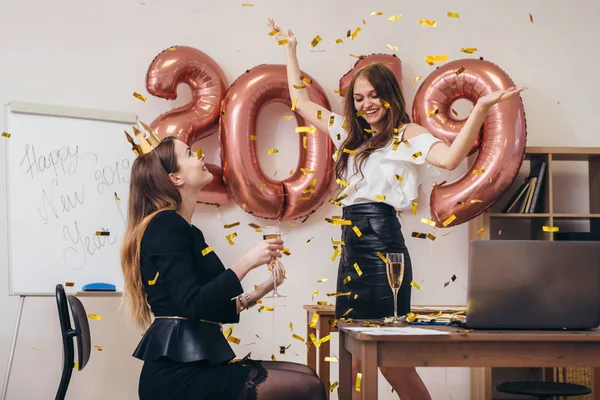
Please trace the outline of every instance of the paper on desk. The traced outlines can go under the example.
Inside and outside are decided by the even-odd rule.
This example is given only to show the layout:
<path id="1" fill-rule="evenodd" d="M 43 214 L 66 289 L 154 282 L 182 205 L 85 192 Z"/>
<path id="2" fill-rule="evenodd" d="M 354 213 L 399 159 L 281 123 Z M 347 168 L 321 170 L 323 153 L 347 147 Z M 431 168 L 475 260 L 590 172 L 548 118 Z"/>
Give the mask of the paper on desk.
<path id="1" fill-rule="evenodd" d="M 411 327 L 384 327 L 380 328 L 372 327 L 345 327 L 344 330 L 358 331 L 365 334 L 382 335 L 446 335 L 450 332 L 430 329 L 419 328 Z"/>

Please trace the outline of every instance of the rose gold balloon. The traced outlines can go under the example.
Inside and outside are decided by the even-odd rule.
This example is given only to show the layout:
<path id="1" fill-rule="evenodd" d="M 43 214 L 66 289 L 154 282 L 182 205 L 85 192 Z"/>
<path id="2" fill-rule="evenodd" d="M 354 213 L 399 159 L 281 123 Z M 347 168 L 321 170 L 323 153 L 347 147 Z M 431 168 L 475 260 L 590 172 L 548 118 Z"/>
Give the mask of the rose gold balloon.
<path id="1" fill-rule="evenodd" d="M 220 105 L 226 91 L 226 81 L 223 71 L 213 59 L 199 50 L 184 46 L 176 46 L 161 52 L 152 62 L 147 72 L 146 81 L 147 91 L 153 95 L 172 100 L 177 98 L 177 85 L 184 82 L 192 88 L 192 100 L 187 104 L 163 114 L 156 118 L 151 125 L 159 137 L 176 136 L 189 145 L 217 131 Z"/>
<path id="2" fill-rule="evenodd" d="M 293 175 L 281 182 L 270 179 L 263 174 L 257 159 L 255 143 L 251 138 L 255 131 L 256 121 L 259 110 L 266 104 L 274 101 L 283 102 L 291 106 L 285 65 L 260 65 L 250 70 L 237 79 L 228 90 L 222 105 L 227 115 L 221 117 L 220 124 L 221 160 L 226 184 L 234 201 L 248 212 L 262 218 L 285 220 L 295 219 L 310 214 L 320 206 L 328 193 L 333 167 L 333 145 L 327 132 L 298 133 L 300 146 L 299 163 Z M 322 88 L 314 81 L 306 87 L 311 100 L 329 109 L 329 104 Z M 310 126 L 297 114 L 295 114 L 300 126 Z M 301 167 L 314 171 L 312 175 L 300 171 Z M 307 136 L 307 150 L 303 146 L 303 136 Z M 312 184 L 315 178 L 317 183 Z"/>
<path id="3" fill-rule="evenodd" d="M 173 136 L 177 137 L 189 145 L 216 132 L 220 113 L 220 105 L 226 90 L 226 80 L 223 72 L 213 59 L 199 50 L 184 46 L 176 46 L 161 52 L 152 62 L 147 72 L 146 81 L 147 89 L 152 95 L 172 100 L 177 98 L 177 86 L 181 83 L 187 83 L 192 88 L 192 99 L 188 104 L 165 113 L 156 118 L 150 125 L 159 137 Z M 198 202 L 210 204 L 224 205 L 228 204 L 229 200 L 223 179 L 222 172 L 218 166 L 206 164 L 214 177 L 213 181 L 199 193 Z"/>
<path id="4" fill-rule="evenodd" d="M 445 227 L 448 227 L 464 223 L 489 209 L 513 183 L 521 166 L 525 154 L 526 138 L 526 121 L 522 102 L 519 95 L 491 107 L 484 122 L 478 152 L 474 163 L 466 174 L 454 182 L 435 187 L 432 192 L 430 208 L 432 219 L 438 227 L 442 227 L 444 222 L 454 215 L 455 219 Z M 486 61 L 473 59 L 451 61 L 436 70 L 424 80 L 415 97 L 413 108 L 413 118 L 415 122 L 426 127 L 434 135 L 450 145 L 458 133 L 465 120 L 455 120 L 451 111 L 452 102 L 460 98 L 464 98 L 476 104 L 479 98 L 494 91 L 511 88 L 515 85 L 509 76 L 495 64 Z M 434 114 L 429 114 L 428 110 L 439 110 Z M 482 173 L 472 173 L 477 171 L 486 170 Z"/>
<path id="5" fill-rule="evenodd" d="M 365 66 L 375 63 L 381 63 L 389 67 L 396 77 L 400 86 L 401 90 L 403 90 L 402 77 L 402 68 L 401 61 L 397 56 L 388 54 L 373 54 L 360 59 L 355 63 L 354 67 L 341 78 L 339 82 L 340 95 L 344 96 L 344 94 L 357 70 Z"/>
<path id="6" fill-rule="evenodd" d="M 213 205 L 223 206 L 229 204 L 230 202 L 229 194 L 223 178 L 222 167 L 213 164 L 205 163 L 206 166 L 213 176 L 213 180 L 201 190 L 198 196 L 198 202 Z"/>

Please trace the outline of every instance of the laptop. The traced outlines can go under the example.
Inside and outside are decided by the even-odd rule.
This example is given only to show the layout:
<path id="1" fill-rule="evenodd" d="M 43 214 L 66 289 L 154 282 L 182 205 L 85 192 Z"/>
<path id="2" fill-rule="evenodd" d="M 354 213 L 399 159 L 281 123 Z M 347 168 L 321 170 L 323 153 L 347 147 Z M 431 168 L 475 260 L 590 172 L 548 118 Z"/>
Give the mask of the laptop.
<path id="1" fill-rule="evenodd" d="M 582 241 L 475 240 L 471 242 L 469 258 L 469 274 L 467 296 L 466 323 L 467 328 L 486 329 L 527 329 L 532 330 L 555 329 L 592 329 L 600 326 L 600 242 Z"/>

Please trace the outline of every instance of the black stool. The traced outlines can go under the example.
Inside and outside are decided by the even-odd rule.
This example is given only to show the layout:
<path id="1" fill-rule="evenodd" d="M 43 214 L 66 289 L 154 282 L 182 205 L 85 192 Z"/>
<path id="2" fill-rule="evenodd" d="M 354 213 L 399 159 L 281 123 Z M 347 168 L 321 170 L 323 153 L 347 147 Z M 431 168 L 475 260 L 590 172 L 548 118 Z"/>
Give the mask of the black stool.
<path id="1" fill-rule="evenodd" d="M 574 396 L 581 396 L 589 394 L 592 392 L 590 388 L 580 385 L 568 383 L 533 381 L 526 381 L 522 382 L 505 382 L 496 386 L 496 391 L 503 393 L 525 395 L 536 397 L 540 400 L 547 399 L 557 396 L 565 396 L 569 397 Z"/>

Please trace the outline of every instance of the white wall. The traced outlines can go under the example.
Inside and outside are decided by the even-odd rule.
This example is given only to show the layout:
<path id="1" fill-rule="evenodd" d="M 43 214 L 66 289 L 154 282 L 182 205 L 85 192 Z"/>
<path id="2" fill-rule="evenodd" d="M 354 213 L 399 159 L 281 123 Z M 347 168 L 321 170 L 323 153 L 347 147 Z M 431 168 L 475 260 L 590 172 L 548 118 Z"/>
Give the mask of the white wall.
<path id="1" fill-rule="evenodd" d="M 357 61 L 347 55 L 387 52 L 386 43 L 398 46 L 403 65 L 405 95 L 410 106 L 418 85 L 411 81 L 417 75 L 427 76 L 433 69 L 424 62 L 423 55 L 448 53 L 451 60 L 470 56 L 459 52 L 461 47 L 478 47 L 476 55 L 498 64 L 518 83 L 530 87 L 524 96 L 530 145 L 600 146 L 595 120 L 600 82 L 595 74 L 600 57 L 591 45 L 600 32 L 595 26 L 600 16 L 600 5 L 592 0 L 573 1 L 543 0 L 488 2 L 472 0 L 416 2 L 306 0 L 302 2 L 254 0 L 255 8 L 241 7 L 241 1 L 145 0 L 145 6 L 133 0 L 77 1 L 73 0 L 43 1 L 0 0 L 0 51 L 0 103 L 24 101 L 136 112 L 144 122 L 189 99 L 187 88 L 180 88 L 181 98 L 174 102 L 150 97 L 146 104 L 132 97 L 132 91 L 144 92 L 145 71 L 155 55 L 171 45 L 188 45 L 206 52 L 222 66 L 230 83 L 248 69 L 262 63 L 283 63 L 283 51 L 267 34 L 266 18 L 273 17 L 282 26 L 292 28 L 299 39 L 300 66 L 324 87 L 335 110 L 341 111 L 341 99 L 333 93 L 340 77 Z M 304 361 L 304 345 L 290 338 L 289 321 L 293 321 L 294 331 L 305 337 L 303 304 L 310 303 L 313 290 L 321 289 L 316 300 L 327 300 L 323 293 L 334 292 L 336 265 L 331 259 L 330 237 L 339 238 L 339 230 L 323 222 L 323 218 L 341 211 L 327 203 L 303 225 L 286 228 L 286 243 L 293 255 L 285 260 L 289 278 L 281 290 L 287 297 L 274 313 L 246 312 L 233 334 L 243 340 L 235 349 L 240 357 L 251 351 L 254 358 L 267 358 L 282 345 L 292 344 L 286 355 L 277 359 Z M 103 352 L 94 351 L 89 367 L 73 375 L 69 399 L 129 399 L 137 397 L 137 383 L 141 363 L 130 356 L 140 336 L 118 309 L 119 299 L 83 299 L 89 312 L 102 315 L 102 321 L 91 321 L 94 345 L 103 346 Z M 27 298 L 8 395 L 9 400 L 52 398 L 60 376 L 61 350 L 54 298 Z M 423 293 L 414 293 L 413 304 L 465 304 L 467 275 L 467 226 L 460 226 L 434 242 L 406 239 L 413 258 L 416 282 L 424 278 Z M 246 224 L 261 221 L 250 217 L 234 204 L 220 210 L 200 205 L 193 219 L 227 265 L 233 262 L 261 238 Z M 296 135 L 281 118 L 287 107 L 275 104 L 260 115 L 260 162 L 268 175 L 296 167 Z M 468 399 L 468 369 L 431 369 L 420 370 L 435 399 Z M 7 283 L 0 286 L 0 374 L 4 374 L 19 299 L 9 297 Z M 0 275 L 7 279 L 5 195 L 0 197 Z M 216 135 L 201 142 L 209 162 L 218 163 L 218 141 Z M 418 217 L 404 216 L 404 235 L 424 228 L 418 221 L 428 211 L 423 206 Z M 222 224 L 241 221 L 235 247 L 228 246 Z M 337 46 L 333 41 L 360 25 L 363 29 L 356 39 Z M 253 273 L 244 284 L 247 289 L 267 276 L 265 270 Z M 318 47 L 327 52 L 310 52 L 309 43 L 317 33 L 324 39 Z M 436 28 L 418 25 L 419 18 L 439 20 Z M 382 380 L 382 399 L 395 398 Z M 454 273 L 459 279 L 445 290 L 442 285 Z M 0 187 L 6 187 L 4 164 L 0 163 Z M 266 156 L 266 148 L 280 147 L 280 155 Z M 400 12 L 403 18 L 390 24 L 386 17 Z M 461 13 L 458 20 L 446 18 L 448 11 Z M 369 16 L 372 11 L 384 11 L 383 17 Z M 320 285 L 315 281 L 326 276 L 330 280 Z M 4 139 L 0 141 L 0 154 L 4 154 Z M 453 175 L 465 172 L 465 166 Z M 332 349 L 338 348 L 334 337 Z"/>

